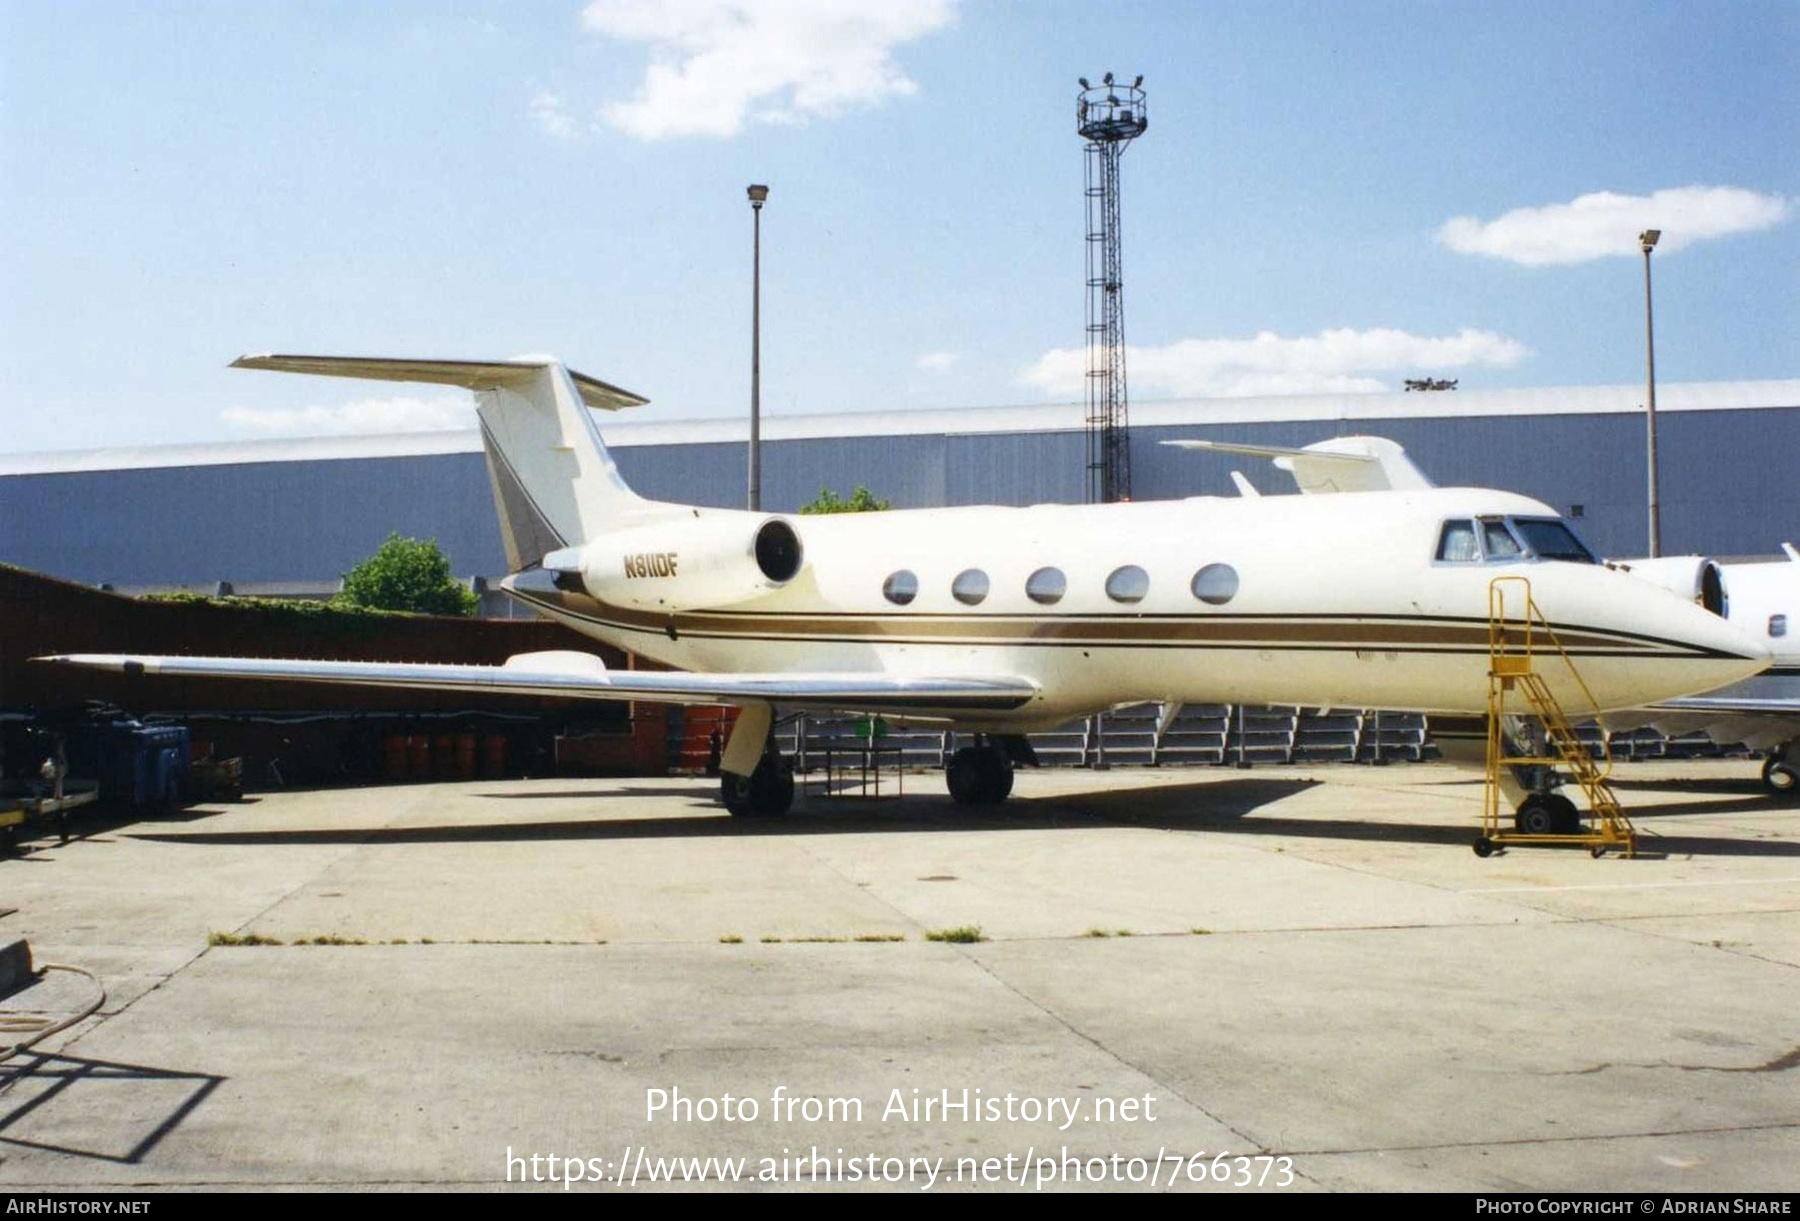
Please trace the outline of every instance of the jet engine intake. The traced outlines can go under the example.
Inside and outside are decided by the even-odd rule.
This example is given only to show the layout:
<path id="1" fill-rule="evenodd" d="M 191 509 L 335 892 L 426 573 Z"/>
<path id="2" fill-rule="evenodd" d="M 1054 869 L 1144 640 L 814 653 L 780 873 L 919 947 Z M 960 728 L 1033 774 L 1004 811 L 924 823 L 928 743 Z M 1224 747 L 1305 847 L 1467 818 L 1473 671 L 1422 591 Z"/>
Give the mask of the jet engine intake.
<path id="1" fill-rule="evenodd" d="M 1728 593 L 1719 564 L 1705 556 L 1689 555 L 1613 562 L 1611 566 L 1696 603 L 1715 615 L 1726 618 L 1728 610 Z"/>
<path id="2" fill-rule="evenodd" d="M 581 548 L 580 581 L 590 595 L 609 604 L 661 611 L 670 611 L 736 604 L 791 582 L 804 566 L 804 547 L 794 527 L 782 517 L 768 517 L 748 528 L 742 514 L 688 519 L 640 527 L 600 539 Z"/>

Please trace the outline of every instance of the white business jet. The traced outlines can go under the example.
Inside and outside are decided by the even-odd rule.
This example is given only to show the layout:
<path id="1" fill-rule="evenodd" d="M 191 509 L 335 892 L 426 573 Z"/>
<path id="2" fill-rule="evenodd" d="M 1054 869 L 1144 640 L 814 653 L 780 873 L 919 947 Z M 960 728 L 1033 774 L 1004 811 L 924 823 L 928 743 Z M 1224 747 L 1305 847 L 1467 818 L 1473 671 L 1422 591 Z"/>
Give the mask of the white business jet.
<path id="1" fill-rule="evenodd" d="M 1787 797 L 1800 791 L 1800 550 L 1785 542 L 1785 560 L 1772 562 L 1722 562 L 1703 556 L 1682 556 L 1617 562 L 1618 567 L 1691 600 L 1724 617 L 1764 643 L 1774 664 L 1757 676 L 1714 692 L 1663 701 L 1641 718 L 1612 718 L 1617 724 L 1641 719 L 1668 736 L 1699 730 L 1720 744 L 1740 743 L 1765 755 L 1761 778 L 1770 794 Z"/>
<path id="2" fill-rule="evenodd" d="M 544 358 L 464 362 L 267 355 L 237 360 L 237 367 L 464 386 L 474 391 L 511 574 L 502 587 L 537 610 L 584 633 L 682 672 L 609 671 L 596 656 L 570 652 L 528 654 L 494 666 L 80 655 L 54 660 L 129 672 L 736 705 L 741 711 L 723 756 L 723 802 L 735 815 L 780 813 L 793 799 L 792 767 L 769 746 L 775 707 L 872 713 L 974 733 L 946 770 L 956 801 L 992 804 L 1011 792 L 1014 757 L 1028 754 L 1022 734 L 1117 706 L 1158 701 L 1170 719 L 1183 703 L 1295 704 L 1481 713 L 1487 689 L 1489 569 L 1469 533 L 1502 530 L 1522 542 L 1536 600 L 1577 660 L 1593 699 L 1557 674 L 1554 694 L 1575 715 L 1648 703 L 1722 685 L 1764 668 L 1766 651 L 1713 614 L 1596 564 L 1547 505 L 1500 491 L 1431 488 L 1327 497 L 1212 498 L 1086 506 L 964 507 L 813 517 L 659 503 L 636 496 L 619 475 L 587 408 L 618 410 L 647 401 Z"/>

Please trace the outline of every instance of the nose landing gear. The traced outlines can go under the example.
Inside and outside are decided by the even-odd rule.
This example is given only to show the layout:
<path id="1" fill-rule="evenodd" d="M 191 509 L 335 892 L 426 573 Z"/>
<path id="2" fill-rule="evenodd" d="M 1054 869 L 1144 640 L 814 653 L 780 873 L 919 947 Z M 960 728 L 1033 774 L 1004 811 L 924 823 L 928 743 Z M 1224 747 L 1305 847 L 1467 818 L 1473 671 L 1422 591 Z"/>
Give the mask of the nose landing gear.
<path id="1" fill-rule="evenodd" d="M 1573 835 L 1582 833 L 1580 813 L 1573 801 L 1557 792 L 1541 792 L 1528 795 L 1519 805 L 1515 814 L 1515 826 L 1519 833 L 1529 835 Z"/>

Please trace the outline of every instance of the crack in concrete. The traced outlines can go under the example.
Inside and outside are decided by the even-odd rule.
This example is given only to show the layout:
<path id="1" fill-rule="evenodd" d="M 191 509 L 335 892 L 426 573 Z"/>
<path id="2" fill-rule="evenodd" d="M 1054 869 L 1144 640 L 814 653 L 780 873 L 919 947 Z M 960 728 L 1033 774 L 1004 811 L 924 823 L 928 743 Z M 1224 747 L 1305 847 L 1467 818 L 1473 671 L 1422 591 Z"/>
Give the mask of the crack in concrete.
<path id="1" fill-rule="evenodd" d="M 1402 1153 L 1465 1149 L 1518 1148 L 1563 1145 L 1592 1141 L 1600 1142 L 1761 1132 L 1800 1131 L 1800 1121 L 1777 1121 L 1765 1123 L 1689 1128 L 1659 1129 L 1630 1132 L 1578 1134 L 1489 1139 L 1425 1144 L 1303 1149 L 1295 1148 L 1268 1151 L 1295 1157 Z"/>
<path id="2" fill-rule="evenodd" d="M 1672 1069 L 1683 1072 L 1729 1073 L 1779 1073 L 1800 1067 L 1800 1045 L 1791 1050 L 1760 1065 L 1740 1066 L 1678 1064 L 1667 1062 L 1605 1062 L 1582 1069 L 1549 1074 L 1549 1076 L 1571 1076 L 1592 1075 L 1615 1069 Z"/>

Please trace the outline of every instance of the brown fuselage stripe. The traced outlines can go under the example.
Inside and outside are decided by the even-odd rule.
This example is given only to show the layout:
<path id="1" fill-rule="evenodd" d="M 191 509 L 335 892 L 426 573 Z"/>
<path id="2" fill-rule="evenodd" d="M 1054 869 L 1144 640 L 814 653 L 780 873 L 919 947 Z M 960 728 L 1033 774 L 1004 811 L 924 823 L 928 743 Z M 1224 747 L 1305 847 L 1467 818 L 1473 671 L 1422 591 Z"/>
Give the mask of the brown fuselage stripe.
<path id="1" fill-rule="evenodd" d="M 1141 618 L 899 615 L 889 618 L 849 614 L 728 613 L 657 613 L 613 606 L 572 594 L 548 595 L 535 592 L 515 594 L 532 603 L 599 626 L 651 635 L 778 642 L 901 643 L 936 644 L 973 643 L 1073 647 L 1099 645 L 1139 648 L 1209 647 L 1227 649 L 1365 650 L 1444 654 L 1489 653 L 1488 622 L 1419 617 L 1417 621 L 1367 620 L 1349 615 L 1275 619 L 1146 615 Z M 1674 642 L 1563 627 L 1556 633 L 1566 649 L 1587 656 L 1724 656 Z M 1537 648 L 1550 653 L 1545 640 Z"/>

